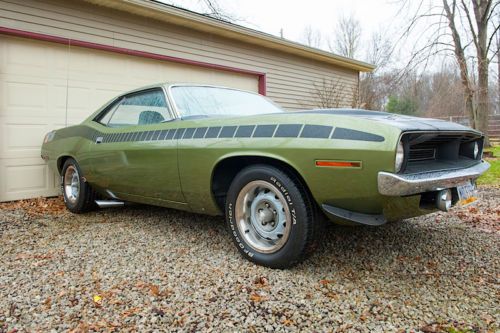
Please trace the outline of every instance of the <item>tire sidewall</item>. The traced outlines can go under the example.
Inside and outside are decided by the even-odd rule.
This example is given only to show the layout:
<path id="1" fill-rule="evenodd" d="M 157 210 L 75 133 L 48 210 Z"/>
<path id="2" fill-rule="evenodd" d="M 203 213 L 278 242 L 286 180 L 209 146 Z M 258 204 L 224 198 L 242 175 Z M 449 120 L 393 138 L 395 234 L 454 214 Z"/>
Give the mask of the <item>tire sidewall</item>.
<path id="1" fill-rule="evenodd" d="M 307 224 L 311 223 L 305 199 L 291 178 L 287 176 L 284 172 L 274 167 L 263 165 L 258 165 L 249 167 L 241 171 L 234 179 L 229 189 L 226 202 L 226 218 L 228 227 L 232 238 L 238 249 L 243 256 L 254 262 L 270 267 L 278 268 L 290 266 L 299 261 L 305 250 L 307 243 L 307 236 L 308 231 Z M 246 243 L 239 230 L 236 224 L 235 213 L 235 209 L 236 201 L 240 191 L 245 185 L 254 180 L 266 181 L 275 187 L 283 194 L 291 216 L 291 227 L 289 236 L 287 242 L 277 251 L 273 253 L 260 253 Z"/>
<path id="2" fill-rule="evenodd" d="M 73 212 L 76 212 L 81 210 L 84 204 L 85 192 L 85 183 L 82 178 L 83 178 L 81 170 L 77 162 L 74 159 L 70 158 L 65 161 L 62 169 L 61 178 L 61 188 L 65 204 L 68 209 Z M 80 189 L 77 200 L 73 203 L 67 199 L 66 194 L 64 187 L 64 179 L 66 171 L 69 166 L 73 166 L 77 170 L 79 177 Z"/>

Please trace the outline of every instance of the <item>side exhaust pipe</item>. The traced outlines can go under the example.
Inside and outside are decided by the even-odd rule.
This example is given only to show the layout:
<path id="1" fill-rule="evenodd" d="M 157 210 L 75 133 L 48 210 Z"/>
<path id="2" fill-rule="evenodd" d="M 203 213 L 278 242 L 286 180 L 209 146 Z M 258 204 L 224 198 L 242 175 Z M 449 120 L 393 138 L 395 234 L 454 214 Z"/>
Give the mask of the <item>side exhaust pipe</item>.
<path id="1" fill-rule="evenodd" d="M 443 189 L 445 190 L 438 191 L 436 197 L 436 207 L 440 210 L 445 212 L 449 211 L 452 206 L 452 191 L 449 189 Z"/>
<path id="2" fill-rule="evenodd" d="M 125 203 L 121 201 L 111 200 L 96 200 L 95 202 L 99 207 L 100 208 L 108 208 L 113 207 L 124 206 Z"/>

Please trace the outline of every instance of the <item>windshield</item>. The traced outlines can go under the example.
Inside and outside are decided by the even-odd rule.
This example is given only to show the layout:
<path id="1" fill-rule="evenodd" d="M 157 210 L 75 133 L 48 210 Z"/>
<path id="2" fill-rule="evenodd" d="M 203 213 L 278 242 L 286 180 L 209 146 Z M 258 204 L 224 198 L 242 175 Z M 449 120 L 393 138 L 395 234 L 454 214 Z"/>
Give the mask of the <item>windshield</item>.
<path id="1" fill-rule="evenodd" d="M 173 86 L 171 92 L 178 111 L 183 118 L 197 116 L 226 115 L 254 115 L 271 113 L 284 112 L 283 110 L 262 96 L 255 94 L 237 90 L 216 87 L 198 86 Z"/>

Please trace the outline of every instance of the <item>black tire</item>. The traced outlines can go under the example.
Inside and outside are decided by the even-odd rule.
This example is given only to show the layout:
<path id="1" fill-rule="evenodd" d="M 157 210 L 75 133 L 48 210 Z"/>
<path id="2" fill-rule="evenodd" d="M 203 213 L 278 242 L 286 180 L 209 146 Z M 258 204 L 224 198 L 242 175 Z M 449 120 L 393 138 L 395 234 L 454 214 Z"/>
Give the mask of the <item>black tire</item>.
<path id="1" fill-rule="evenodd" d="M 232 238 L 242 256 L 257 264 L 273 268 L 288 268 L 300 263 L 315 249 L 318 229 L 320 225 L 315 204 L 303 184 L 291 174 L 283 171 L 273 166 L 259 164 L 247 167 L 238 173 L 231 184 L 227 194 L 226 203 L 226 220 Z M 284 214 L 290 218 L 289 228 L 286 232 L 286 238 L 282 239 L 285 233 L 280 237 L 273 239 L 262 236 L 260 222 L 264 227 L 273 214 L 262 213 L 263 209 L 254 209 L 254 200 L 257 206 L 264 202 L 268 210 L 275 213 L 271 223 L 273 227 L 282 219 L 276 217 L 276 210 L 269 206 L 264 197 L 269 193 L 275 193 L 272 189 L 280 191 L 283 196 L 275 195 L 276 202 L 284 213 L 288 207 L 289 215 Z M 259 238 L 264 244 L 281 242 L 281 247 L 274 249 L 271 244 L 269 250 L 261 251 L 254 244 L 260 245 Z M 267 184 L 271 185 L 271 190 L 266 191 Z M 252 246 L 252 238 L 257 239 Z M 254 196 L 251 202 L 248 197 Z M 237 200 L 241 192 L 240 202 Z M 252 192 L 255 183 L 256 189 Z M 248 209 L 242 209 L 245 205 Z"/>
<path id="2" fill-rule="evenodd" d="M 83 174 L 77 162 L 72 158 L 68 158 L 64 163 L 61 174 L 61 185 L 64 201 L 67 208 L 70 211 L 78 214 L 87 212 L 95 209 L 98 207 L 95 203 L 96 193 L 84 179 Z M 75 176 L 75 181 L 78 177 L 78 193 L 72 197 L 65 189 L 65 185 L 68 184 L 68 180 L 64 178 L 68 175 L 68 179 L 70 173 L 76 171 L 78 176 Z"/>

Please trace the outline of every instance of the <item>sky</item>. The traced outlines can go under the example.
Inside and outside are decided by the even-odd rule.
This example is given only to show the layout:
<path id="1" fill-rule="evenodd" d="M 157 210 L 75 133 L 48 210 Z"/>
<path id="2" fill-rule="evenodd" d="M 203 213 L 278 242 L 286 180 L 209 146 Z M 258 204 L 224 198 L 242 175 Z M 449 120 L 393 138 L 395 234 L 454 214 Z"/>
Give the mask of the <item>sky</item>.
<path id="1" fill-rule="evenodd" d="M 235 13 L 247 21 L 242 24 L 250 26 L 254 25 L 256 29 L 273 34 L 279 35 L 281 27 L 284 31 L 284 37 L 294 40 L 299 38 L 305 26 L 309 25 L 326 33 L 333 32 L 339 15 L 353 15 L 361 21 L 363 29 L 367 32 L 374 30 L 390 21 L 395 14 L 398 6 L 391 4 L 384 0 L 307 0 L 307 6 L 301 1 L 266 0 L 238 1 L 219 0 L 220 5 L 231 13 Z M 196 0 L 188 2 L 199 3 Z"/>
<path id="2" fill-rule="evenodd" d="M 326 39 L 333 39 L 340 18 L 352 16 L 361 23 L 362 34 L 359 49 L 354 58 L 363 61 L 367 61 L 366 52 L 369 48 L 372 34 L 376 32 L 382 32 L 383 37 L 392 45 L 390 64 L 383 69 L 388 71 L 407 67 L 414 53 L 429 43 L 429 40 L 435 40 L 432 36 L 435 32 L 448 34 L 447 40 L 439 41 L 450 41 L 449 33 L 446 22 L 439 24 L 442 30 L 436 31 L 439 18 L 433 17 L 426 17 L 419 20 L 408 36 L 403 37 L 403 33 L 408 26 L 408 22 L 419 9 L 421 14 L 428 11 L 436 14 L 436 9 L 442 6 L 441 0 L 414 1 L 409 0 L 293 0 L 213 0 L 228 14 L 236 18 L 235 23 L 257 30 L 279 36 L 282 28 L 284 38 L 305 44 L 304 31 L 309 25 L 314 31 L 319 31 L 323 38 L 320 48 L 330 51 Z M 431 56 L 433 49 L 420 54 L 420 61 L 413 62 L 419 72 L 441 70 L 443 66 L 456 65 L 453 52 L 441 52 L 437 55 Z M 157 0 L 206 14 L 207 8 L 203 0 Z M 476 53 L 471 43 L 465 54 L 472 55 Z M 466 45 L 469 37 L 463 38 L 462 43 Z M 490 70 L 496 71 L 496 66 L 490 66 Z"/>
<path id="3" fill-rule="evenodd" d="M 388 34 L 396 36 L 399 27 L 403 26 L 403 22 L 396 18 L 400 7 L 397 0 L 310 0 L 302 1 L 288 0 L 218 0 L 217 4 L 228 13 L 240 19 L 235 23 L 278 36 L 282 28 L 284 38 L 299 42 L 303 41 L 304 28 L 309 25 L 315 30 L 321 31 L 322 36 L 333 36 L 337 21 L 341 15 L 348 16 L 352 15 L 361 22 L 363 40 L 367 40 L 374 31 L 381 30 Z M 201 0 L 163 0 L 163 2 L 172 4 L 196 11 L 205 10 Z M 324 40 L 322 48 L 329 49 Z M 361 54 L 358 60 L 364 60 Z"/>

